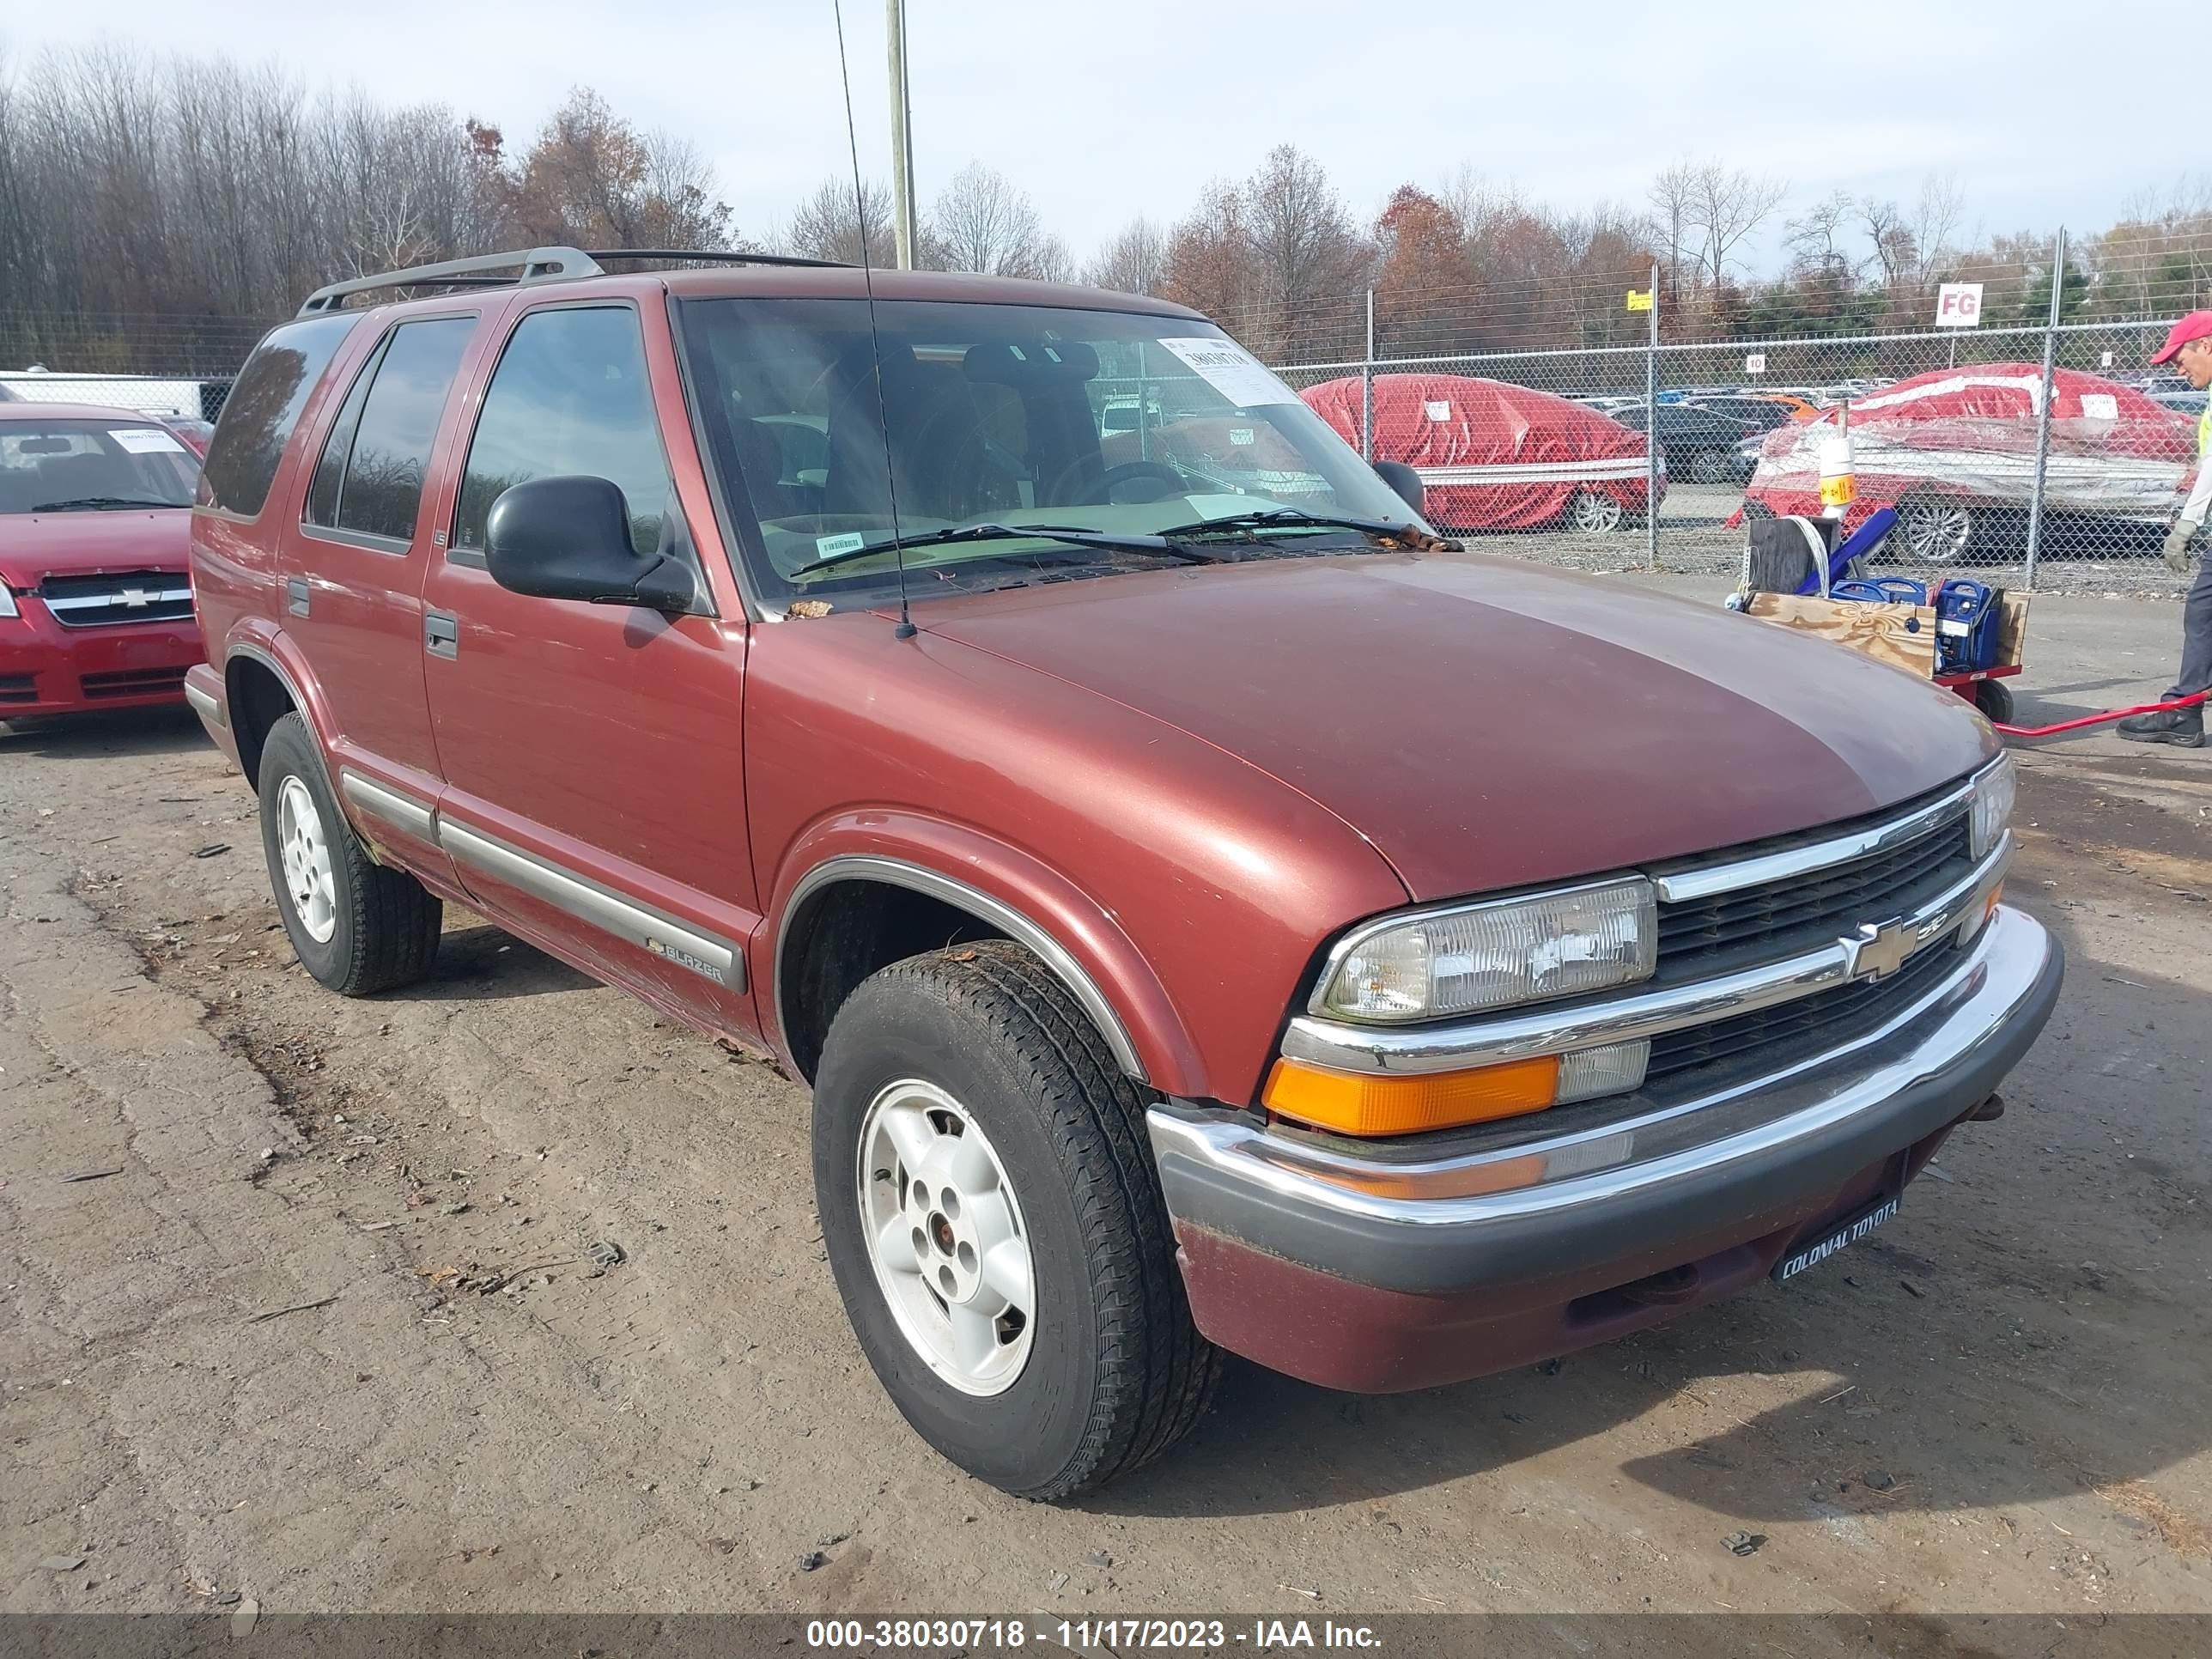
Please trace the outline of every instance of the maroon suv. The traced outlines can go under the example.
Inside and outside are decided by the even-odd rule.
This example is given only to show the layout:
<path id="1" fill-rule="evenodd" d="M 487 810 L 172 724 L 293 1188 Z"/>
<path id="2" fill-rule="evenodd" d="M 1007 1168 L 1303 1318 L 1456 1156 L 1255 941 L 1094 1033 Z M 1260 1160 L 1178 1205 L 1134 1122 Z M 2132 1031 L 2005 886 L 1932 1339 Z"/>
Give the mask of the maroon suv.
<path id="1" fill-rule="evenodd" d="M 1163 301 L 987 278 L 862 271 L 757 261 L 664 275 L 611 275 L 575 249 L 544 249 L 336 285 L 256 349 L 220 418 L 193 526 L 193 560 L 210 656 L 188 691 L 255 787 L 280 911 L 303 964 L 339 993 L 388 991 L 428 971 L 452 899 L 703 1032 L 769 1049 L 813 1089 L 814 1182 L 831 1268 L 865 1353 L 904 1414 L 946 1456 L 1012 1492 L 1065 1498 L 1164 1449 L 1202 1412 L 1224 1348 L 1335 1388 L 1401 1390 L 1488 1372 L 1626 1333 L 1771 1274 L 1786 1279 L 1880 1223 L 1954 1126 L 1982 1116 L 2054 1005 L 2060 952 L 2036 921 L 2000 904 L 2013 780 L 1989 727 L 1962 702 L 1863 658 L 1729 615 L 1442 544 L 1316 415 L 1201 317 Z M 351 296 L 505 271 L 515 281 L 357 310 Z"/>
<path id="2" fill-rule="evenodd" d="M 159 421 L 129 410 L 10 401 L 0 405 L 0 719 L 179 702 L 185 669 L 204 658 L 187 575 L 189 515 L 198 458 Z"/>

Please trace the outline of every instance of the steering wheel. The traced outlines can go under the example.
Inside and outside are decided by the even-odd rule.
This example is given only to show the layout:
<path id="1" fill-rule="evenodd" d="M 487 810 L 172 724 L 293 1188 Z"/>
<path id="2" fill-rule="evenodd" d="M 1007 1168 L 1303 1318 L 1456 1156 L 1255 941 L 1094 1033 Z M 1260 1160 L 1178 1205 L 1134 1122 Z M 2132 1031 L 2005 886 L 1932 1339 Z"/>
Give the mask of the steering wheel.
<path id="1" fill-rule="evenodd" d="M 1086 506 L 1113 504 L 1115 489 L 1121 483 L 1141 477 L 1149 477 L 1165 483 L 1168 494 L 1182 494 L 1188 483 L 1182 474 L 1164 463 L 1139 460 L 1108 468 L 1075 504 Z M 1143 499 L 1158 500 L 1164 498 L 1158 495 Z"/>

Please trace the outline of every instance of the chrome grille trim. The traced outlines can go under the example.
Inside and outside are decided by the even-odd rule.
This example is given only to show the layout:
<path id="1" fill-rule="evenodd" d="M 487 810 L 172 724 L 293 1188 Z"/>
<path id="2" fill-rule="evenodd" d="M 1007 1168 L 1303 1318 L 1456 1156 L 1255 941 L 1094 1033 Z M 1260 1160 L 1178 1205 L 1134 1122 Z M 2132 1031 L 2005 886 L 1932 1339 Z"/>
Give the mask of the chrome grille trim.
<path id="1" fill-rule="evenodd" d="M 1671 986 L 1606 994 L 1587 1000 L 1441 1026 L 1362 1026 L 1302 1016 L 1291 1021 L 1280 1049 L 1285 1058 L 1371 1076 L 1440 1072 L 1646 1038 L 1786 1003 L 1833 986 L 1881 976 L 1861 963 L 1865 939 L 1840 937 L 1828 945 L 1757 967 Z M 1911 935 L 1911 955 L 1938 945 L 1968 922 L 2002 876 L 2014 847 L 2010 835 L 1962 879 L 1905 915 L 1872 919 L 1866 930 L 1904 928 Z"/>

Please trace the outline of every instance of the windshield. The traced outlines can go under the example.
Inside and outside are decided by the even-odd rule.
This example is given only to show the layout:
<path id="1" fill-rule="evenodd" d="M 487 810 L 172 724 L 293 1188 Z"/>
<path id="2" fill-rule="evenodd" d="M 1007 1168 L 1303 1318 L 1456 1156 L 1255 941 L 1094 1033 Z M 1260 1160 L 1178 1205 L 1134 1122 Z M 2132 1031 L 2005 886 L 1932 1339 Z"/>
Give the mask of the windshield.
<path id="1" fill-rule="evenodd" d="M 701 408 L 704 446 L 720 471 L 758 598 L 766 604 L 890 592 L 895 580 L 893 532 L 910 542 L 961 526 L 1033 525 L 1127 537 L 1279 509 L 1403 525 L 1414 517 L 1399 496 L 1290 390 L 1207 323 L 1158 315 L 984 303 L 878 301 L 883 369 L 880 402 L 866 301 L 718 299 L 680 302 L 679 325 Z M 904 556 L 912 595 L 1027 580 L 1048 566 L 1056 578 L 1126 568 L 1142 555 L 1068 545 L 1042 534 L 908 547 Z M 1260 530 L 1271 550 L 1366 546 L 1358 532 L 1272 523 Z"/>
<path id="2" fill-rule="evenodd" d="M 153 422 L 139 424 L 77 418 L 42 418 L 0 420 L 0 514 L 189 507 L 198 476 L 198 461 L 180 439 Z"/>

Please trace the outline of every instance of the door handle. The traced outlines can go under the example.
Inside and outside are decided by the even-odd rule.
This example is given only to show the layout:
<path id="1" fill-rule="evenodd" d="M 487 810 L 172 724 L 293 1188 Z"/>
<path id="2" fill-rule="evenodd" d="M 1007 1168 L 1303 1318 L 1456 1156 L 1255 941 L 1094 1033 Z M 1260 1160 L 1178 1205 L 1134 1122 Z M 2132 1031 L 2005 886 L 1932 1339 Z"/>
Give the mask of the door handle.
<path id="1" fill-rule="evenodd" d="M 309 615 L 311 592 L 308 581 L 305 578 L 293 577 L 287 579 L 286 585 L 288 610 L 291 615 L 303 617 Z"/>
<path id="2" fill-rule="evenodd" d="M 458 656 L 459 633 L 457 618 L 453 614 L 427 610 L 424 614 L 424 637 L 426 650 L 432 655 L 451 659 Z"/>

